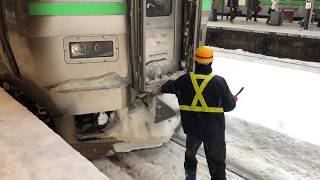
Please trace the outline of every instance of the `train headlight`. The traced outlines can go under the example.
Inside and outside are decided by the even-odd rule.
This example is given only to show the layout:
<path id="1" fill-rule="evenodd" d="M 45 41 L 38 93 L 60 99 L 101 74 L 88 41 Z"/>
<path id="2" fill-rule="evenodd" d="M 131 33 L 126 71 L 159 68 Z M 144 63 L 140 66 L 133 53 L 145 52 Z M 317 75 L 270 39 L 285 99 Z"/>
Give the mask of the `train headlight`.
<path id="1" fill-rule="evenodd" d="M 86 57 L 87 52 L 86 51 L 87 47 L 86 49 L 86 43 L 84 42 L 71 42 L 70 45 L 70 55 L 71 57 L 69 58 L 77 58 Z"/>
<path id="2" fill-rule="evenodd" d="M 113 41 L 89 41 L 85 42 L 71 42 L 69 43 L 70 53 L 70 57 L 71 59 L 82 58 L 90 58 L 109 57 L 113 57 L 114 55 Z"/>

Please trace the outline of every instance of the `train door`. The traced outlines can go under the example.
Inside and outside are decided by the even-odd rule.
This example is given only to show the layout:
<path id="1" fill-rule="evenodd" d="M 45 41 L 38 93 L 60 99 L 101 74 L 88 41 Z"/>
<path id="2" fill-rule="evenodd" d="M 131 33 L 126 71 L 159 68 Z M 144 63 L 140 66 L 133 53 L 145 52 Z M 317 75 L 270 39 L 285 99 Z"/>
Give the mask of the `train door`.
<path id="1" fill-rule="evenodd" d="M 0 75 L 3 74 L 9 73 L 14 76 L 19 77 L 19 70 L 14 58 L 9 42 L 7 38 L 6 20 L 5 15 L 6 11 L 4 6 L 4 2 L 2 1 L 0 1 Z"/>
<path id="2" fill-rule="evenodd" d="M 162 75 L 175 72 L 180 69 L 181 53 L 181 48 L 182 44 L 181 42 L 182 34 L 181 36 L 182 6 L 182 1 L 178 0 L 140 0 L 138 1 L 132 1 L 131 11 L 133 12 L 135 18 L 131 18 L 131 42 L 132 40 L 131 51 L 135 58 L 135 60 L 133 65 L 134 87 L 142 91 L 148 91 L 153 88 L 157 79 Z"/>
<path id="3" fill-rule="evenodd" d="M 202 0 L 187 1 L 175 0 L 131 0 L 129 4 L 130 18 L 130 36 L 131 42 L 130 49 L 133 66 L 133 86 L 137 89 L 143 92 L 151 91 L 157 87 L 160 78 L 179 75 L 179 70 L 188 69 L 193 65 L 188 61 L 192 60 L 194 49 L 199 45 L 201 10 Z"/>
<path id="4" fill-rule="evenodd" d="M 180 56 L 181 46 L 181 21 L 182 17 L 181 10 L 181 1 L 177 0 L 144 0 L 144 12 L 145 10 L 143 25 L 143 57 L 145 68 L 145 77 L 147 78 L 145 81 L 145 90 L 152 89 L 154 85 L 153 82 L 157 82 L 156 80 L 159 76 L 170 73 L 178 71 L 181 58 Z"/>

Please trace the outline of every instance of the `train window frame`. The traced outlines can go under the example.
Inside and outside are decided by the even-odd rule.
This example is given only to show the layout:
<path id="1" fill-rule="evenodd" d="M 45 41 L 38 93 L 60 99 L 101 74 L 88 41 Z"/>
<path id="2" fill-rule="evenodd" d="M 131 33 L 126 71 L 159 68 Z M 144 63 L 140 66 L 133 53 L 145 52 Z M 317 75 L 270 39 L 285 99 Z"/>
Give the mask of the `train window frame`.
<path id="1" fill-rule="evenodd" d="M 66 37 L 63 39 L 64 57 L 66 63 L 69 64 L 76 64 L 93 63 L 112 62 L 118 61 L 119 59 L 119 51 L 118 38 L 115 36 L 101 35 L 103 36 L 76 36 Z M 111 41 L 113 45 L 113 56 L 105 57 L 86 57 L 80 58 L 82 57 L 76 58 L 72 57 L 70 51 L 70 43 L 85 42 L 102 42 L 107 41 Z"/>
<path id="2" fill-rule="evenodd" d="M 145 13 L 146 17 L 150 18 L 159 17 L 164 17 L 171 16 L 173 12 L 174 5 L 173 4 L 174 1 L 172 0 L 167 0 L 170 1 L 170 12 L 165 14 L 155 15 L 149 15 L 148 12 L 148 0 L 145 0 Z"/>

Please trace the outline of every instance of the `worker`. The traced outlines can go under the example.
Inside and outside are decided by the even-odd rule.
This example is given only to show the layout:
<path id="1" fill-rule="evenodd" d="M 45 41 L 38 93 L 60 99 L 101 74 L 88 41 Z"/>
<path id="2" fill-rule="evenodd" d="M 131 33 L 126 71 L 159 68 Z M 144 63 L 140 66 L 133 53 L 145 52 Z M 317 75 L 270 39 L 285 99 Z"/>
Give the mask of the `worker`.
<path id="1" fill-rule="evenodd" d="M 209 169 L 212 180 L 226 180 L 225 167 L 226 150 L 225 137 L 225 120 L 224 113 L 232 110 L 235 108 L 237 99 L 230 91 L 226 81 L 223 77 L 213 74 L 211 66 L 214 58 L 212 49 L 206 46 L 202 46 L 196 50 L 194 59 L 195 63 L 195 72 L 187 73 L 183 75 L 176 80 L 175 81 L 171 80 L 162 85 L 161 92 L 174 94 L 177 96 L 180 107 L 182 125 L 183 129 L 186 134 L 186 147 L 184 167 L 185 168 L 186 180 L 195 180 L 196 178 L 197 163 L 196 154 L 201 144 L 203 143 Z"/>

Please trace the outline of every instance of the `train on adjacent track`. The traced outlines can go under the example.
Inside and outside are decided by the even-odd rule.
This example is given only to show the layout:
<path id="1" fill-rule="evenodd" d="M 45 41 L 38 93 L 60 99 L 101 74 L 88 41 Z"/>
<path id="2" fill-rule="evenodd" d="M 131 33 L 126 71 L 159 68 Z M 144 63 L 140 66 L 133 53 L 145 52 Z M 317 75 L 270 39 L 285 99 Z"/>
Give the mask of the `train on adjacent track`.
<path id="1" fill-rule="evenodd" d="M 109 154 L 159 146 L 169 140 L 179 123 L 177 112 L 173 111 L 168 105 L 156 97 L 153 92 L 158 88 L 158 83 L 162 76 L 170 77 L 193 68 L 193 51 L 205 38 L 207 16 L 201 17 L 202 13 L 210 10 L 202 0 L 194 1 L 165 0 L 58 0 L 1 0 L 0 5 L 0 76 L 1 86 L 22 102 L 49 125 L 53 125 L 55 131 L 75 148 L 88 157 L 98 154 Z"/>
<path id="2" fill-rule="evenodd" d="M 293 12 L 293 17 L 296 18 L 300 19 L 306 16 L 306 0 L 278 0 L 279 2 L 279 10 L 282 12 L 286 10 L 289 10 Z M 258 0 L 262 3 L 260 3 L 262 10 L 259 14 L 259 16 L 269 16 L 268 11 L 268 10 L 271 6 L 272 2 L 271 0 Z M 222 13 L 226 14 L 229 13 L 229 7 L 227 7 L 227 0 L 216 0 L 217 3 L 216 6 L 218 13 Z M 247 4 L 249 0 L 239 0 L 239 9 L 241 10 L 242 14 L 242 15 L 246 15 L 246 4 Z M 314 0 L 313 8 L 316 15 L 314 16 L 319 19 L 320 0 Z M 211 0 L 204 0 L 208 7 L 211 4 Z"/>

